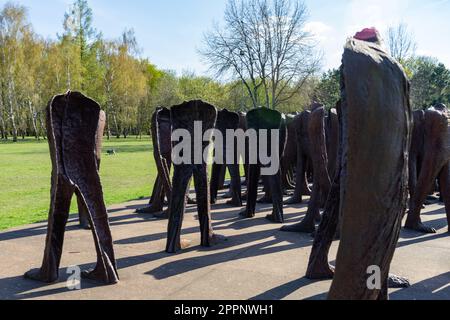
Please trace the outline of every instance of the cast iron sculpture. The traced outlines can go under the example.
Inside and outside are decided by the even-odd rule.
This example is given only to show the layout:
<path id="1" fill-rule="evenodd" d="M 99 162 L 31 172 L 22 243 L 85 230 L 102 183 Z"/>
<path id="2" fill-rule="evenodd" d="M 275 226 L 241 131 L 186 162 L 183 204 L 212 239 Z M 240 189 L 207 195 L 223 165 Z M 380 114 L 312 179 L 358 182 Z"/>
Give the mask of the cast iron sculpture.
<path id="1" fill-rule="evenodd" d="M 98 127 L 96 137 L 96 149 L 97 165 L 99 171 L 100 169 L 101 157 L 103 137 L 106 123 L 106 115 L 104 111 L 100 111 Z M 90 230 L 89 215 L 88 211 L 83 200 L 82 196 L 78 190 L 74 190 L 77 197 L 77 204 L 79 215 L 80 228 L 87 230 Z"/>
<path id="2" fill-rule="evenodd" d="M 308 196 L 312 193 L 308 186 L 307 169 L 311 164 L 310 144 L 308 130 L 309 122 L 311 111 L 308 110 L 295 117 L 294 122 L 296 130 L 297 156 L 295 184 L 294 195 L 285 203 L 291 205 L 303 202 L 303 194 Z"/>
<path id="3" fill-rule="evenodd" d="M 408 157 L 411 134 L 412 115 L 409 103 L 409 83 L 401 66 L 387 54 L 380 44 L 378 32 L 373 29 L 366 29 L 346 42 L 341 71 L 342 93 L 342 104 L 341 129 L 342 135 L 340 197 L 340 214 L 342 218 L 341 239 L 337 257 L 335 275 L 329 295 L 329 299 L 356 299 L 379 300 L 388 298 L 388 283 L 389 269 L 400 233 L 401 221 L 406 208 L 408 176 Z M 372 266 L 379 267 L 382 288 L 371 288 L 367 285 L 368 269 Z M 332 198 L 336 193 L 337 188 L 333 187 Z"/>
<path id="4" fill-rule="evenodd" d="M 100 106 L 94 101 L 77 92 L 70 92 L 54 97 L 47 107 L 47 132 L 52 162 L 51 204 L 50 208 L 46 243 L 43 261 L 41 268 L 27 272 L 24 276 L 29 279 L 50 283 L 57 281 L 62 252 L 65 228 L 69 215 L 70 204 L 73 193 L 77 190 L 82 197 L 88 213 L 97 255 L 97 264 L 94 270 L 86 271 L 81 274 L 85 278 L 100 281 L 106 284 L 113 284 L 119 282 L 107 212 L 103 198 L 102 188 L 98 171 L 96 135 L 99 128 Z"/>
<path id="5" fill-rule="evenodd" d="M 315 222 L 321 220 L 320 208 L 324 207 L 331 189 L 331 181 L 330 169 L 333 174 L 335 169 L 337 152 L 335 151 L 338 144 L 338 127 L 336 115 L 332 112 L 326 118 L 326 112 L 325 108 L 316 106 L 315 110 L 311 113 L 309 121 L 309 130 L 310 152 L 313 163 L 313 189 L 306 216 L 300 223 L 294 225 L 282 227 L 281 231 L 290 232 L 313 233 L 316 229 Z M 328 153 L 334 158 L 329 159 Z"/>
<path id="6" fill-rule="evenodd" d="M 180 164 L 173 159 L 174 163 L 174 172 L 172 188 L 172 193 L 169 204 L 169 213 L 168 236 L 166 250 L 169 253 L 175 253 L 182 249 L 186 248 L 190 245 L 189 241 L 181 240 L 181 231 L 183 218 L 187 199 L 186 195 L 193 175 L 194 181 L 197 200 L 198 215 L 200 224 L 201 240 L 201 245 L 205 247 L 209 247 L 224 239 L 223 237 L 214 234 L 211 222 L 210 207 L 210 195 L 208 181 L 207 164 L 204 160 L 203 155 L 204 150 L 209 146 L 210 141 L 202 143 L 201 163 L 195 163 L 195 139 L 202 139 L 203 135 L 210 129 L 214 128 L 217 117 L 217 111 L 215 107 L 200 100 L 195 100 L 171 107 L 172 130 L 183 130 L 190 135 L 191 139 L 189 146 L 191 149 L 191 156 L 188 161 L 184 161 Z M 194 122 L 202 122 L 202 137 L 195 137 Z M 173 155 L 175 156 L 185 156 L 184 155 Z M 211 139 L 211 136 L 205 138 Z"/>
<path id="7" fill-rule="evenodd" d="M 245 175 L 245 184 L 247 184 L 249 171 L 248 160 L 248 139 L 246 139 L 246 145 L 245 149 L 244 154 L 238 154 L 239 158 L 242 160 L 244 160 L 243 163 Z M 246 113 L 242 112 L 238 112 L 239 118 L 239 129 L 243 130 L 244 132 L 246 131 L 248 127 L 247 126 Z"/>
<path id="8" fill-rule="evenodd" d="M 294 173 L 294 169 L 297 163 L 297 149 L 296 126 L 295 119 L 296 115 L 291 114 L 286 116 L 287 132 L 288 132 L 287 136 L 286 147 L 283 156 L 281 160 L 282 174 L 282 186 L 285 193 L 289 190 L 295 189 Z"/>
<path id="9" fill-rule="evenodd" d="M 237 113 L 229 111 L 225 109 L 218 112 L 216 128 L 222 134 L 223 140 L 222 142 L 223 146 L 223 163 L 213 163 L 212 168 L 212 175 L 210 187 L 211 187 L 211 203 L 214 204 L 217 202 L 217 196 L 219 188 L 220 176 L 224 168 L 228 168 L 231 178 L 230 190 L 231 194 L 231 200 L 226 203 L 236 207 L 242 207 L 241 183 L 239 163 L 239 158 L 237 155 L 236 140 L 233 147 L 234 151 L 233 154 L 235 155 L 234 159 L 227 159 L 227 151 L 228 143 L 227 130 L 237 130 L 239 127 L 239 116 Z M 227 160 L 233 160 L 230 162 Z"/>
<path id="10" fill-rule="evenodd" d="M 418 159 L 413 158 L 411 162 L 411 168 L 412 174 L 410 186 L 411 192 L 410 208 L 405 227 L 414 230 L 424 233 L 436 233 L 436 229 L 423 225 L 420 216 L 421 209 L 427 196 L 434 187 L 434 183 L 438 177 L 441 191 L 441 195 L 444 201 L 448 220 L 450 226 L 450 168 L 449 164 L 450 158 L 450 136 L 448 111 L 445 105 L 439 104 L 416 116 L 419 120 L 417 123 L 419 127 L 415 132 L 417 141 L 412 148 L 414 154 L 421 154 L 420 149 L 423 148 L 423 157 Z M 418 179 L 416 180 L 415 172 L 419 172 Z"/>
<path id="11" fill-rule="evenodd" d="M 334 136 L 339 137 L 334 147 L 337 151 L 336 162 L 331 161 L 331 157 L 329 162 L 330 174 L 332 171 L 334 177 L 331 189 L 325 207 L 321 222 L 317 231 L 311 253 L 306 274 L 306 278 L 313 280 L 318 280 L 333 279 L 334 273 L 334 268 L 329 264 L 328 257 L 329 251 L 332 243 L 339 233 L 339 225 L 340 217 L 339 213 L 340 205 L 340 189 L 342 146 L 341 131 L 342 125 L 338 125 L 342 123 L 341 108 L 341 104 L 339 100 L 336 107 L 336 110 L 332 110 L 328 119 L 338 118 L 337 129 L 335 124 L 327 128 L 335 128 L 331 131 L 337 130 Z M 407 279 L 394 275 L 389 274 L 389 288 L 406 288 L 411 285 Z M 330 156 L 334 151 L 329 151 Z"/>
<path id="12" fill-rule="evenodd" d="M 337 108 L 341 108 L 339 107 L 340 102 L 338 102 L 335 109 L 331 109 L 328 113 L 328 115 L 326 118 L 326 125 L 325 123 L 326 130 L 325 132 L 326 136 L 328 164 L 328 169 L 329 175 L 332 179 L 335 176 L 337 168 L 338 163 L 339 141 L 339 121 L 337 112 Z"/>
<path id="13" fill-rule="evenodd" d="M 170 199 L 172 187 L 170 181 L 170 172 L 172 164 L 171 154 L 172 150 L 171 145 L 171 121 L 170 110 L 166 108 L 157 108 L 152 117 L 151 123 L 151 127 L 153 146 L 153 151 L 158 173 L 153 190 L 149 206 L 138 210 L 137 213 L 148 214 L 152 214 L 158 218 L 168 218 L 168 211 L 163 211 L 165 198 Z"/>
<path id="14" fill-rule="evenodd" d="M 272 152 L 279 152 L 280 159 L 282 157 L 285 147 L 287 132 L 285 120 L 283 115 L 277 111 L 262 107 L 250 111 L 247 115 L 247 123 L 248 129 L 256 129 L 258 142 L 254 145 L 250 146 L 256 154 L 260 154 L 259 149 L 261 130 L 267 130 L 268 141 L 268 154 L 272 154 Z M 281 185 L 281 168 L 278 169 L 275 175 L 264 176 L 269 186 L 273 205 L 273 212 L 265 218 L 272 222 L 279 223 L 284 223 L 283 206 L 283 191 Z M 258 164 L 249 164 L 249 170 L 247 202 L 246 209 L 240 213 L 240 217 L 251 218 L 255 216 L 258 188 L 258 184 L 261 173 L 261 169 L 262 165 L 258 158 Z M 279 136 L 279 142 L 275 145 L 271 145 L 271 138 L 274 130 L 278 130 Z"/>

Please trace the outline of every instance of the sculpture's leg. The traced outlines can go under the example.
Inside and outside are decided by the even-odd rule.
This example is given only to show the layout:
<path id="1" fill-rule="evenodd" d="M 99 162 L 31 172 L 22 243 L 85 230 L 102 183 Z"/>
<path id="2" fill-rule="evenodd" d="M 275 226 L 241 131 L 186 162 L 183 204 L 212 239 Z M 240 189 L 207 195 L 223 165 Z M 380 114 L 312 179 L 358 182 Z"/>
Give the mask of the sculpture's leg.
<path id="1" fill-rule="evenodd" d="M 416 188 L 413 194 L 406 223 L 404 228 L 413 230 L 424 233 L 436 233 L 436 230 L 433 228 L 425 226 L 422 222 L 420 217 L 422 206 L 432 187 L 434 183 L 436 175 L 436 169 L 437 165 L 434 158 L 436 156 L 431 152 L 425 153 L 425 157 L 419 178 L 417 182 Z"/>
<path id="2" fill-rule="evenodd" d="M 90 230 L 89 215 L 88 210 L 85 205 L 80 194 L 76 191 L 77 204 L 79 216 L 79 224 L 80 228 L 86 230 Z"/>
<path id="3" fill-rule="evenodd" d="M 294 192 L 293 196 L 288 200 L 287 199 L 286 204 L 291 205 L 297 204 L 303 202 L 303 197 L 305 186 L 307 186 L 307 182 L 305 169 L 305 164 L 306 160 L 304 156 L 302 155 L 300 151 L 298 151 L 297 161 L 296 176 L 296 180 Z"/>
<path id="4" fill-rule="evenodd" d="M 312 190 L 310 189 L 307 177 L 307 173 L 305 171 L 303 181 L 303 185 L 302 194 L 304 196 L 311 196 L 312 192 Z"/>
<path id="5" fill-rule="evenodd" d="M 417 169 L 418 171 L 417 164 L 417 159 L 411 155 L 410 154 L 409 171 L 409 191 L 410 195 L 409 208 L 411 209 L 413 205 L 414 191 L 416 190 L 417 184 Z"/>
<path id="6" fill-rule="evenodd" d="M 309 203 L 308 210 L 304 219 L 300 223 L 289 226 L 284 226 L 280 231 L 287 232 L 312 233 L 316 230 L 315 221 L 320 219 L 320 189 L 317 183 L 314 183 L 311 199 Z"/>
<path id="7" fill-rule="evenodd" d="M 242 194 L 241 196 L 242 191 L 240 174 L 239 165 L 237 164 L 231 164 L 233 165 L 228 165 L 228 169 L 230 173 L 231 179 L 231 186 L 230 190 L 232 194 L 232 198 L 231 200 L 226 203 L 236 207 L 242 207 Z"/>
<path id="8" fill-rule="evenodd" d="M 268 181 L 270 184 L 270 188 L 272 195 L 273 205 L 273 209 L 272 214 L 267 216 L 267 220 L 277 223 L 284 223 L 283 204 L 283 192 L 281 184 L 281 180 L 280 171 L 278 171 L 275 175 L 267 177 Z"/>
<path id="9" fill-rule="evenodd" d="M 220 183 L 222 170 L 224 165 L 215 163 L 213 163 L 212 166 L 212 171 L 210 187 L 211 204 L 215 204 L 217 201 L 218 192 Z"/>
<path id="10" fill-rule="evenodd" d="M 52 283 L 58 280 L 60 260 L 62 253 L 65 229 L 69 215 L 71 201 L 74 191 L 74 187 L 69 184 L 61 175 L 53 179 L 51 194 L 51 200 L 46 241 L 44 255 L 42 265 L 40 269 L 28 271 L 25 275 L 25 278 L 48 283 Z"/>
<path id="11" fill-rule="evenodd" d="M 332 187 L 323 216 L 322 220 L 317 231 L 309 261 L 306 276 L 309 279 L 333 279 L 334 271 L 330 266 L 328 259 L 328 254 L 339 224 L 339 211 L 340 187 L 339 175 L 335 180 Z"/>
<path id="12" fill-rule="evenodd" d="M 377 300 L 380 301 L 385 301 L 389 300 L 389 296 L 388 289 L 389 288 L 388 284 L 389 282 L 387 278 L 386 278 L 382 280 L 382 287 L 381 289 Z"/>
<path id="13" fill-rule="evenodd" d="M 227 192 L 224 195 L 223 193 L 222 199 L 231 199 L 233 196 L 233 191 L 232 184 L 231 182 Z M 229 204 L 230 201 L 226 202 Z"/>
<path id="14" fill-rule="evenodd" d="M 109 224 L 107 211 L 105 205 L 98 175 L 94 180 L 90 177 L 86 180 L 82 179 L 76 181 L 78 190 L 82 196 L 88 210 L 90 222 L 97 254 L 97 264 L 93 270 L 84 271 L 82 274 L 83 278 L 100 281 L 106 284 L 116 284 L 119 280 L 113 246 L 113 242 Z"/>
<path id="15" fill-rule="evenodd" d="M 245 180 L 244 185 L 247 185 L 249 177 L 249 165 L 245 164 L 243 165 L 244 169 Z"/>
<path id="16" fill-rule="evenodd" d="M 207 164 L 197 165 L 193 168 L 194 182 L 197 198 L 198 217 L 199 217 L 201 237 L 201 245 L 204 247 L 210 247 L 217 244 L 223 237 L 214 234 L 212 226 L 210 208 L 210 196 L 208 186 Z"/>
<path id="17" fill-rule="evenodd" d="M 173 181 L 178 182 L 173 184 L 172 194 L 169 205 L 170 207 L 170 214 L 168 228 L 166 252 L 171 253 L 175 253 L 189 246 L 189 242 L 181 241 L 181 233 L 182 223 L 186 205 L 187 198 L 186 195 L 188 191 L 193 171 L 192 166 L 188 165 L 179 165 L 175 167 Z"/>
<path id="18" fill-rule="evenodd" d="M 164 201 L 166 193 L 165 192 L 163 182 L 161 177 L 158 173 L 157 181 L 155 184 L 155 192 L 154 199 L 150 206 L 149 207 L 148 213 L 157 213 L 163 211 L 164 205 Z"/>
<path id="19" fill-rule="evenodd" d="M 271 182 L 268 180 L 271 179 L 267 176 L 263 176 L 262 178 L 264 187 L 264 196 L 256 201 L 258 202 L 256 203 L 265 204 L 270 204 L 273 202 L 271 186 Z"/>
<path id="20" fill-rule="evenodd" d="M 222 190 L 225 189 L 225 185 L 226 171 L 226 167 L 225 165 L 221 165 L 220 170 L 219 178 L 218 183 L 218 190 Z"/>
<path id="21" fill-rule="evenodd" d="M 163 211 L 164 207 L 164 201 L 165 195 L 163 183 L 160 175 L 159 173 L 155 182 L 154 189 L 152 193 L 152 196 L 150 205 L 144 208 L 138 209 L 136 211 L 137 213 L 142 214 L 153 214 L 158 213 Z"/>
<path id="22" fill-rule="evenodd" d="M 165 204 L 165 199 L 166 197 L 169 203 L 172 191 L 171 185 L 169 182 L 171 181 L 164 181 L 166 180 L 161 178 L 161 185 L 162 189 L 160 201 L 161 205 L 161 211 L 153 213 L 153 217 L 160 219 L 168 219 L 169 217 L 169 208 L 168 208 L 164 211 L 162 211 Z M 164 156 L 166 168 L 167 173 L 170 174 L 172 166 L 172 162 L 171 161 L 170 156 L 166 156 L 165 158 Z"/>
<path id="23" fill-rule="evenodd" d="M 260 165 L 256 164 L 250 164 L 249 167 L 249 176 L 247 188 L 247 202 L 246 209 L 239 214 L 246 218 L 251 218 L 255 216 L 256 205 L 258 190 L 258 183 L 260 175 Z"/>
<path id="24" fill-rule="evenodd" d="M 162 180 L 161 175 L 159 171 L 159 169 L 157 169 L 158 171 L 157 177 L 156 179 L 153 187 L 151 196 L 149 201 L 149 205 L 151 205 L 155 200 L 158 194 L 158 188 L 162 187 Z"/>
<path id="25" fill-rule="evenodd" d="M 294 174 L 293 167 L 291 167 L 288 171 L 288 178 L 289 186 L 289 190 L 294 190 L 295 188 Z"/>
<path id="26" fill-rule="evenodd" d="M 439 182 L 441 191 L 441 195 L 445 204 L 447 218 L 448 224 L 448 232 L 450 232 L 450 165 L 448 162 L 441 171 L 441 172 L 439 176 Z"/>
<path id="27" fill-rule="evenodd" d="M 292 176 L 292 172 L 291 168 L 290 161 L 292 157 L 290 153 L 292 153 L 289 149 L 289 153 L 283 156 L 281 168 L 282 168 L 281 176 L 282 182 L 282 187 L 284 191 L 292 190 L 295 188 L 293 184 Z"/>
<path id="28" fill-rule="evenodd" d="M 335 274 L 328 298 L 332 300 L 376 300 L 386 295 L 388 274 L 400 234 L 402 216 L 406 206 L 407 199 L 408 151 L 410 144 L 411 122 L 411 110 L 409 104 L 409 85 L 405 75 L 396 62 L 384 54 L 381 47 L 371 50 L 371 45 L 365 45 L 362 41 L 353 47 L 354 42 L 350 39 L 343 54 L 342 76 L 342 124 L 343 142 L 340 209 L 342 222 L 341 239 L 337 256 Z M 381 288 L 368 286 L 372 274 L 368 273 L 372 268 L 381 279 Z"/>
<path id="29" fill-rule="evenodd" d="M 245 159 L 243 159 L 244 172 L 246 180 L 246 185 L 248 185 L 248 184 L 250 173 L 249 155 L 250 155 L 249 139 L 247 137 L 245 140 L 245 151 L 243 157 L 244 155 Z"/>

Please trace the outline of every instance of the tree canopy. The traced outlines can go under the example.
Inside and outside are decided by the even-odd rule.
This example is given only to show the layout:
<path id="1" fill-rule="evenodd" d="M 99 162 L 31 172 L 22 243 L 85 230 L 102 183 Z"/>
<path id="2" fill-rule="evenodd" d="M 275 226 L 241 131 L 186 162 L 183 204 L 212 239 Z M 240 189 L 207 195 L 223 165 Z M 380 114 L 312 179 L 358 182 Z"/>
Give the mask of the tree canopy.
<path id="1" fill-rule="evenodd" d="M 17 140 L 26 136 L 45 137 L 45 107 L 53 95 L 63 93 L 69 90 L 80 91 L 98 101 L 107 114 L 106 135 L 115 137 L 145 134 L 149 133 L 151 115 L 157 106 L 169 107 L 185 100 L 200 99 L 210 102 L 219 108 L 245 111 L 260 105 L 270 107 L 286 113 L 302 111 L 313 99 L 323 103 L 329 108 L 334 107 L 340 95 L 339 70 L 331 70 L 318 77 L 321 58 L 316 49 L 314 39 L 304 28 L 308 17 L 306 7 L 302 1 L 268 0 L 230 0 L 225 15 L 225 28 L 217 27 L 205 34 L 205 41 L 202 53 L 218 77 L 197 76 L 192 72 L 184 72 L 179 76 L 173 71 L 160 69 L 150 61 L 142 57 L 133 29 L 126 29 L 114 39 L 105 39 L 101 32 L 94 28 L 94 12 L 90 9 L 87 0 L 75 0 L 63 17 L 63 32 L 53 39 L 45 39 L 36 33 L 28 19 L 26 7 L 8 1 L 0 10 L 0 138 Z M 423 108 L 438 102 L 450 104 L 450 71 L 441 63 L 434 58 L 413 56 L 415 44 L 404 27 L 391 30 L 391 49 L 397 52 L 412 82 L 411 97 L 414 108 Z"/>

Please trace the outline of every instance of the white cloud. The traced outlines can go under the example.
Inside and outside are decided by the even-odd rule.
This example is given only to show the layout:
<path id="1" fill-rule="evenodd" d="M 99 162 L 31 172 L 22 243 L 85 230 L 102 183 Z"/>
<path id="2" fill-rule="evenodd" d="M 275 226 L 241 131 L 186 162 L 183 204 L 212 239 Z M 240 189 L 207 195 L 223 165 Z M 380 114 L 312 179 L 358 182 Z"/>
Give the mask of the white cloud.
<path id="1" fill-rule="evenodd" d="M 332 27 L 323 22 L 319 21 L 312 21 L 305 24 L 304 30 L 311 33 L 318 41 L 326 41 L 332 32 Z"/>

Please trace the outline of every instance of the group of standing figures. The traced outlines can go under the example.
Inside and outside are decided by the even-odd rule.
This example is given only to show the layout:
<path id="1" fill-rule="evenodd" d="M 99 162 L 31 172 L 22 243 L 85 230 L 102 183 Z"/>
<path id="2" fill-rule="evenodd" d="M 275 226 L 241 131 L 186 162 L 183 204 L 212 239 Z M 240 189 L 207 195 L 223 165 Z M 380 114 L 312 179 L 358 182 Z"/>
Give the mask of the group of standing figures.
<path id="1" fill-rule="evenodd" d="M 174 253 L 190 245 L 180 238 L 186 203 L 197 203 L 202 246 L 212 246 L 225 238 L 214 233 L 211 222 L 211 205 L 216 203 L 219 189 L 223 188 L 226 169 L 230 172 L 231 181 L 227 204 L 237 207 L 247 206 L 239 213 L 242 218 L 251 218 L 255 216 L 257 202 L 273 203 L 273 211 L 266 218 L 273 223 L 284 223 L 283 206 L 302 202 L 305 195 L 310 196 L 307 214 L 301 223 L 283 227 L 281 231 L 311 233 L 315 238 L 306 276 L 311 279 L 333 279 L 329 299 L 388 299 L 389 269 L 399 237 L 402 220 L 407 211 L 408 189 L 410 201 L 406 228 L 428 233 L 437 232 L 421 223 L 420 212 L 427 196 L 438 188 L 446 207 L 447 216 L 450 221 L 450 152 L 448 136 L 448 111 L 444 105 L 436 105 L 428 110 L 412 113 L 409 101 L 409 83 L 401 66 L 387 54 L 375 29 L 366 29 L 347 40 L 341 65 L 341 98 L 334 109 L 327 111 L 324 106 L 314 102 L 309 110 L 293 116 L 286 116 L 274 110 L 259 107 L 245 114 L 221 110 L 199 100 L 187 102 L 170 108 L 158 108 L 152 118 L 152 136 L 158 173 L 149 206 L 137 211 L 168 219 L 167 252 Z M 82 276 L 114 285 L 119 279 L 114 254 L 112 239 L 98 173 L 105 116 L 97 103 L 77 92 L 69 92 L 52 99 L 47 109 L 47 127 L 53 168 L 52 173 L 51 202 L 44 259 L 41 268 L 27 272 L 26 278 L 52 283 L 57 280 L 71 198 L 75 192 L 78 197 L 81 224 L 92 229 L 97 255 L 97 266 Z M 271 175 L 260 175 L 267 164 L 257 161 L 253 163 L 244 162 L 247 191 L 243 195 L 239 159 L 249 159 L 248 140 L 244 149 L 234 148 L 234 161 L 223 164 L 213 163 L 210 183 L 207 162 L 196 162 L 194 153 L 190 163 L 176 164 L 172 158 L 172 133 L 179 128 L 194 135 L 194 122 L 202 122 L 202 137 L 214 128 L 227 137 L 226 130 L 269 130 L 269 142 L 274 129 L 279 132 L 277 145 L 269 144 L 269 153 L 277 152 L 281 158 L 279 171 Z M 382 287 L 373 289 L 367 286 L 368 269 L 372 265 L 381 269 Z M 335 268 L 329 265 L 328 256 L 331 243 L 336 238 L 341 239 Z M 264 198 L 257 199 L 260 178 L 264 186 Z M 193 177 L 196 199 L 189 198 L 189 188 Z M 202 150 L 206 149 L 213 139 L 209 135 L 203 143 Z M 284 204 L 283 197 L 290 190 L 294 192 Z M 169 208 L 163 211 L 166 198 Z M 230 144 L 225 141 L 223 153 Z"/>

